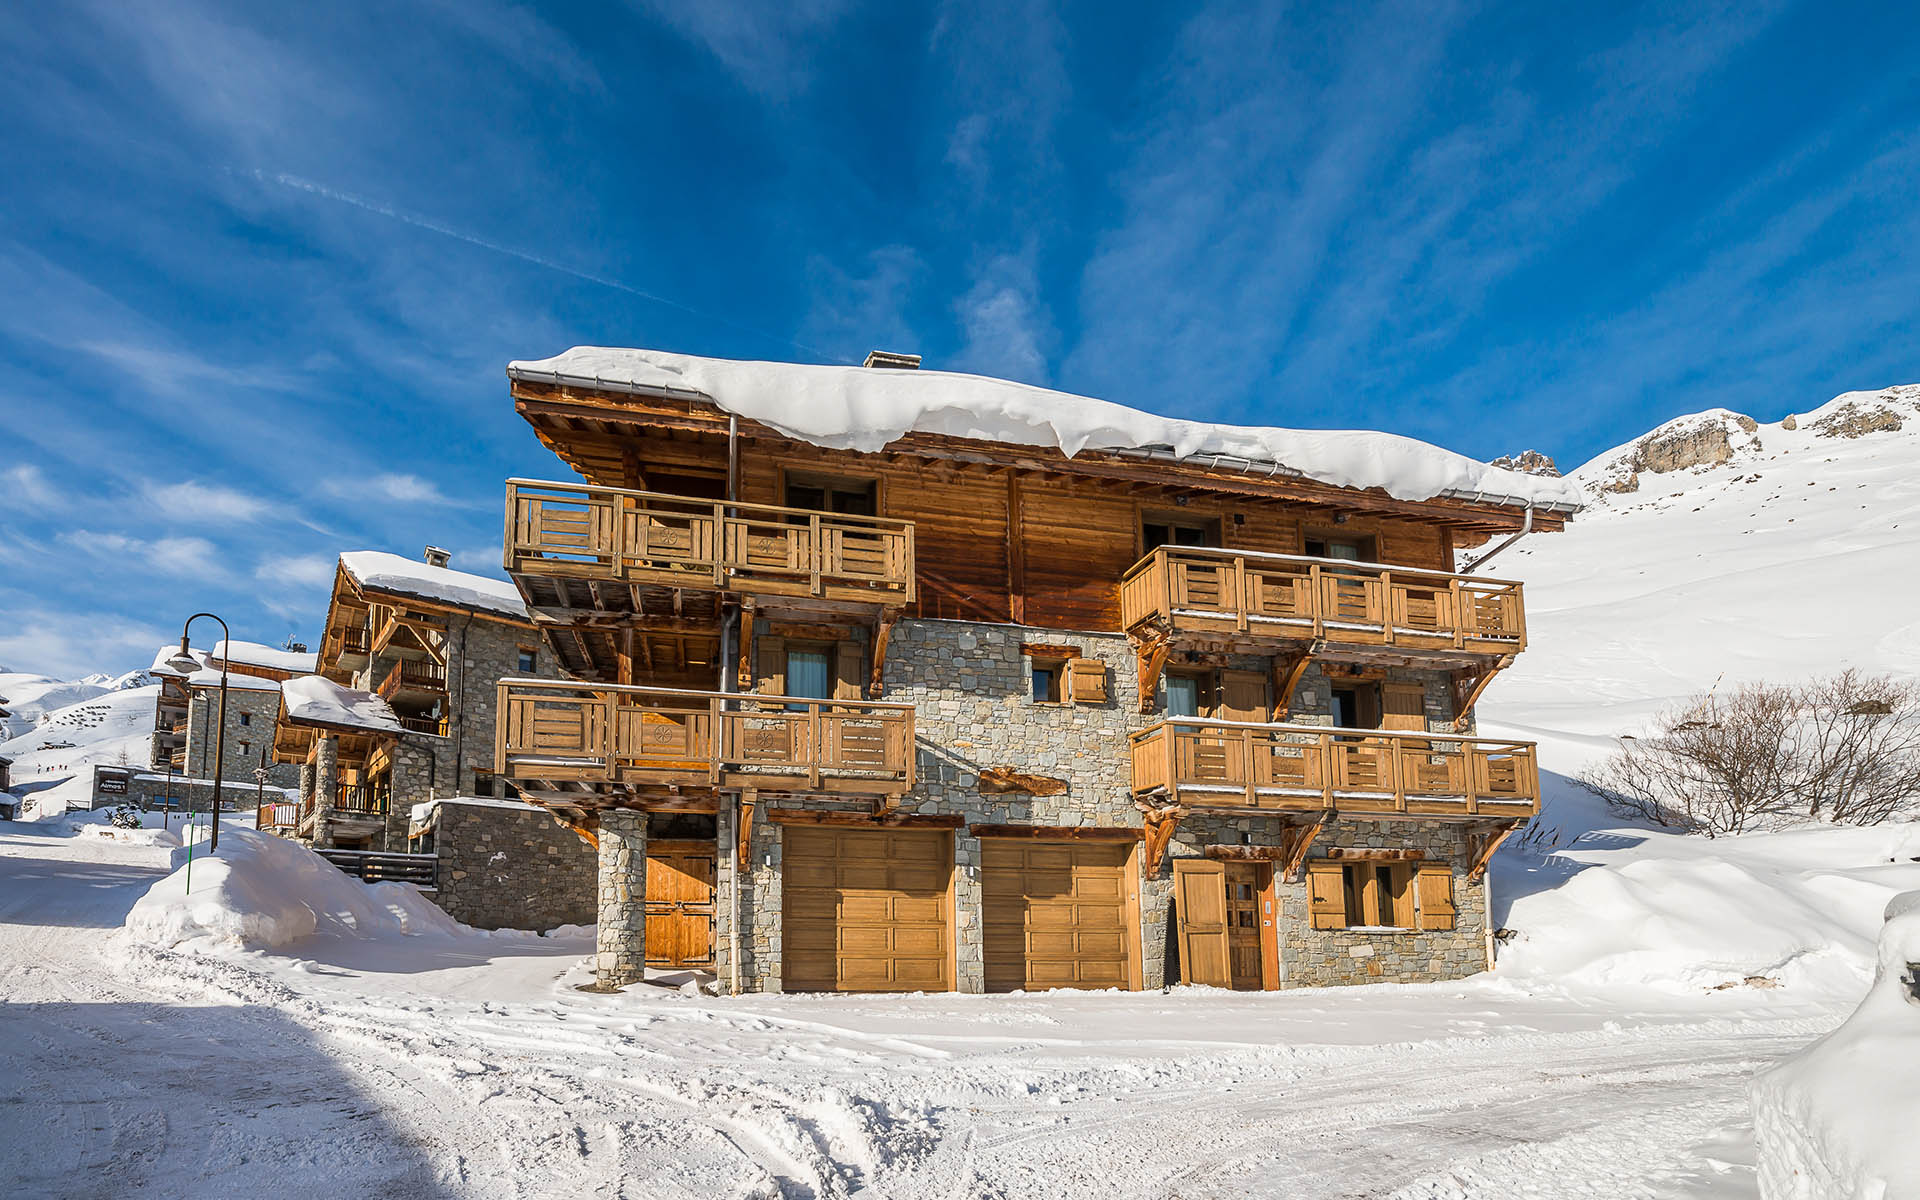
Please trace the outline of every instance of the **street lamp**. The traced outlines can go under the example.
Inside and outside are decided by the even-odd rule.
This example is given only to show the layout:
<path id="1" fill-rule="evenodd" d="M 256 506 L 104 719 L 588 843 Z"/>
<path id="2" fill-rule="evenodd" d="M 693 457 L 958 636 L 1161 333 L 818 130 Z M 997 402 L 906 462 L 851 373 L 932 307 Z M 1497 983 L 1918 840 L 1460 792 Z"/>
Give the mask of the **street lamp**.
<path id="1" fill-rule="evenodd" d="M 208 852 L 217 851 L 224 759 L 224 734 L 228 692 L 227 658 L 221 658 L 221 670 L 215 740 L 211 825 Z M 226 622 L 213 613 L 201 612 L 189 617 L 184 625 L 178 653 L 167 664 L 188 677 L 200 670 L 200 663 L 190 654 L 188 630 L 193 621 L 203 617 L 215 620 L 221 627 L 226 645 L 230 646 L 232 639 Z"/>

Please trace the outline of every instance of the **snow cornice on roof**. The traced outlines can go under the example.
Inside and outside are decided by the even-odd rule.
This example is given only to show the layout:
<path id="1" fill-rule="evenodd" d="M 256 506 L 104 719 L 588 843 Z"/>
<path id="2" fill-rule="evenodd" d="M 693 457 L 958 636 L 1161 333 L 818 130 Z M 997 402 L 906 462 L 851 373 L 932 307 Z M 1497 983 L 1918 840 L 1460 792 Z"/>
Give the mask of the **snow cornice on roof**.
<path id="1" fill-rule="evenodd" d="M 708 359 L 641 349 L 578 347 L 550 359 L 509 363 L 510 380 L 713 404 L 724 412 L 759 422 L 784 435 L 827 448 L 875 452 L 911 432 L 998 443 L 1053 448 L 1070 458 L 1083 452 L 1204 467 L 1263 477 L 1300 479 L 1354 490 L 1380 489 L 1395 499 L 1416 502 L 1440 497 L 1464 503 L 1568 514 L 1582 507 L 1580 491 L 1560 480 L 1497 468 L 1442 448 L 1397 435 L 1364 430 L 1305 430 L 1208 424 L 1163 417 L 1117 404 L 988 377 L 945 372 Z"/>

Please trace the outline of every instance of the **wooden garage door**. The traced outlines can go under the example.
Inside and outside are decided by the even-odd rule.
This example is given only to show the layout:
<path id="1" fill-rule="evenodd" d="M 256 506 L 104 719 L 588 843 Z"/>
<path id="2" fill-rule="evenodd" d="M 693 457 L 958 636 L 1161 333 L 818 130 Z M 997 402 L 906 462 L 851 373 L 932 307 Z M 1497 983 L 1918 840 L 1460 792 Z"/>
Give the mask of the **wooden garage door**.
<path id="1" fill-rule="evenodd" d="M 862 830 L 787 825 L 783 833 L 783 987 L 788 990 L 845 991 L 952 990 L 951 835 L 944 831 Z"/>
<path id="2" fill-rule="evenodd" d="M 1131 987 L 1132 974 L 1134 889 L 1129 843 L 983 838 L 981 871 L 986 990 L 1009 991 L 1018 989 Z"/>

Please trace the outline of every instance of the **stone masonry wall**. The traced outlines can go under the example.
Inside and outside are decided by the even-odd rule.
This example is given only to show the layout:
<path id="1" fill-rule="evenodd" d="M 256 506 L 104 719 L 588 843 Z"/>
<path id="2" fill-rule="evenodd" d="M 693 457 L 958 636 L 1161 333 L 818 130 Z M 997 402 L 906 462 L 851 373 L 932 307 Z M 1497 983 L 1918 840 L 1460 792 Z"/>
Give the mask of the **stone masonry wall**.
<path id="1" fill-rule="evenodd" d="M 593 848 L 547 813 L 535 807 L 455 798 L 437 802 L 426 829 L 439 860 L 437 904 L 457 920 L 482 929 L 512 928 L 545 931 L 567 924 L 586 925 L 596 921 L 596 857 Z"/>
<path id="2" fill-rule="evenodd" d="M 229 686 L 221 776 L 228 785 L 255 785 L 255 768 L 268 768 L 267 786 L 298 786 L 298 765 L 273 763 L 270 753 L 281 699 L 278 689 L 268 690 Z M 189 705 L 185 773 L 202 779 L 214 777 L 216 733 L 215 724 L 219 706 L 218 687 L 194 687 Z"/>

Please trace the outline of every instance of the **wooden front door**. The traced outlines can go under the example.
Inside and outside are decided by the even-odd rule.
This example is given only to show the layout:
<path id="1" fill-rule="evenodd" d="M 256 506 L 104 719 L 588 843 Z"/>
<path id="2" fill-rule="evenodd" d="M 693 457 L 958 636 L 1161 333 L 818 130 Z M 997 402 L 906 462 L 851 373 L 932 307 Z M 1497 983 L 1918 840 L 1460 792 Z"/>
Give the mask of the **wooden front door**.
<path id="1" fill-rule="evenodd" d="M 1131 844 L 997 838 L 981 839 L 981 879 L 985 984 L 988 992 L 1056 988 L 1125 988 L 1134 987 L 1137 917 Z"/>
<path id="2" fill-rule="evenodd" d="M 1267 899 L 1267 883 L 1272 871 L 1271 864 L 1256 862 L 1230 862 L 1225 865 L 1226 916 L 1230 985 L 1237 990 L 1261 990 L 1265 985 L 1265 943 L 1263 919 L 1271 920 Z"/>
<path id="3" fill-rule="evenodd" d="M 1230 987 L 1229 946 L 1227 933 L 1223 863 L 1214 860 L 1181 858 L 1174 861 L 1174 898 L 1181 983 Z"/>
<path id="4" fill-rule="evenodd" d="M 713 964 L 714 887 L 716 846 L 706 841 L 657 841 L 647 846 L 646 899 L 646 961 L 649 966 L 664 968 L 710 968 Z"/>
<path id="5" fill-rule="evenodd" d="M 952 837 L 944 831 L 860 829 L 787 825 L 782 830 L 783 886 L 782 985 L 788 991 L 884 991 L 951 990 L 953 983 Z"/>

